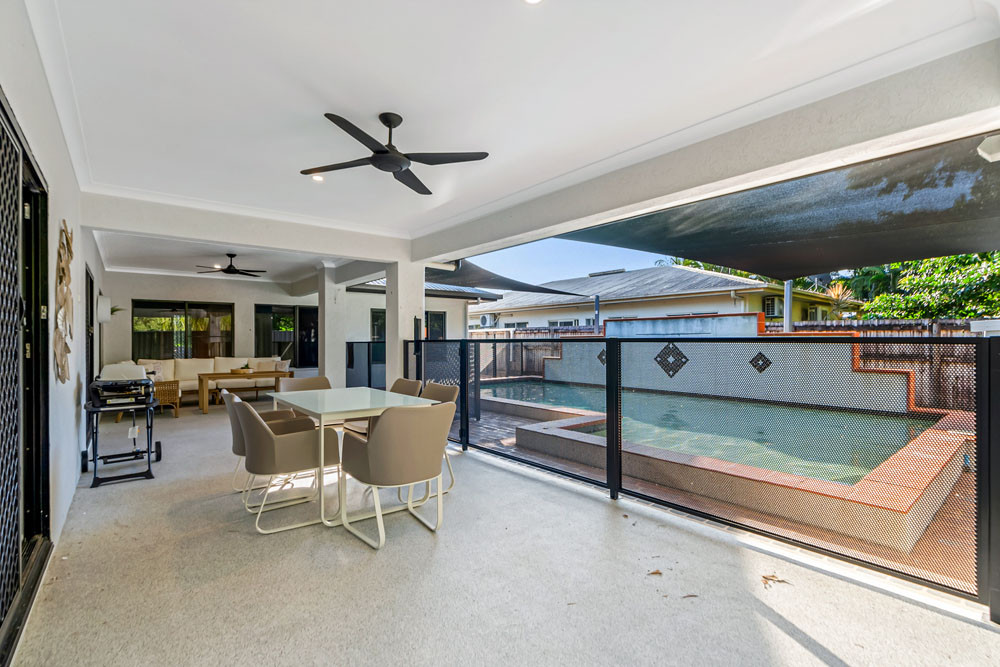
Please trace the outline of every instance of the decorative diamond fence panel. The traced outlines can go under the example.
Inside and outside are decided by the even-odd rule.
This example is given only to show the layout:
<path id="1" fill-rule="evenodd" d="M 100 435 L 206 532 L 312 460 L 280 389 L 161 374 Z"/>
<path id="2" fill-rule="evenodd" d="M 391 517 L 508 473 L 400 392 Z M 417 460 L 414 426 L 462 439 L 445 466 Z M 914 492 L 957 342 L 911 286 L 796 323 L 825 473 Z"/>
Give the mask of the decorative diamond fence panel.
<path id="1" fill-rule="evenodd" d="M 19 147 L 0 122 L 0 416 L 0 530 L 0 622 L 4 618 L 21 583 L 20 470 L 20 311 L 21 296 L 19 272 L 19 260 L 21 213 L 21 159 Z"/>

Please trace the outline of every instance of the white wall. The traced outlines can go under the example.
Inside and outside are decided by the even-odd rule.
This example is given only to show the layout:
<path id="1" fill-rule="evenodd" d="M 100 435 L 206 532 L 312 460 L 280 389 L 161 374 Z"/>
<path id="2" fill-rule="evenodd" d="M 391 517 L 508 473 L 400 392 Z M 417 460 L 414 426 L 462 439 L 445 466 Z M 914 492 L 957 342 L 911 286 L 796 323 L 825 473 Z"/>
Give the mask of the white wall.
<path id="1" fill-rule="evenodd" d="M 75 256 L 71 266 L 72 288 L 74 299 L 74 336 L 70 343 L 70 380 L 64 385 L 55 380 L 51 349 L 39 352 L 50 357 L 49 435 L 50 441 L 49 484 L 50 490 L 50 523 L 52 538 L 58 540 L 80 473 L 80 453 L 84 439 L 84 419 L 82 411 L 85 377 L 85 277 L 85 264 L 90 266 L 98 289 L 103 281 L 103 266 L 94 246 L 85 239 L 80 227 L 80 192 L 60 125 L 23 2 L 0 1 L 0 85 L 48 184 L 48 211 L 49 255 L 48 260 L 49 312 L 53 313 L 59 223 L 64 218 L 74 233 Z M 49 317 L 50 334 L 55 318 Z"/>
<path id="2" fill-rule="evenodd" d="M 116 272 L 108 272 L 103 282 L 104 293 L 111 297 L 112 304 L 122 308 L 104 328 L 104 359 L 106 363 L 132 358 L 131 341 L 131 304 L 133 299 L 202 301 L 234 304 L 234 355 L 239 356 L 253 356 L 254 340 L 254 308 L 256 304 L 317 306 L 318 302 L 317 294 L 296 297 L 288 294 L 284 285 L 272 282 Z M 348 292 L 348 341 L 370 341 L 370 311 L 374 308 L 385 309 L 385 295 Z M 465 337 L 463 300 L 455 299 L 427 298 L 427 310 L 445 311 L 449 338 Z"/>
<path id="3" fill-rule="evenodd" d="M 760 312 L 762 308 L 762 298 L 760 294 L 745 294 L 742 298 L 734 299 L 728 294 L 714 296 L 702 296 L 627 303 L 601 303 L 600 322 L 608 318 L 623 318 L 636 317 L 640 318 L 695 314 L 717 314 L 747 312 Z M 480 311 L 469 311 L 469 325 L 478 325 L 480 315 L 486 312 L 500 312 L 499 329 L 506 323 L 528 322 L 528 327 L 547 327 L 549 321 L 578 319 L 580 327 L 584 325 L 587 318 L 593 318 L 593 305 L 518 311 L 503 311 L 501 300 Z M 805 320 L 807 307 L 814 303 L 821 303 L 829 309 L 828 303 L 803 298 L 796 294 L 794 301 L 794 319 Z M 769 318 L 776 321 L 782 318 Z"/>

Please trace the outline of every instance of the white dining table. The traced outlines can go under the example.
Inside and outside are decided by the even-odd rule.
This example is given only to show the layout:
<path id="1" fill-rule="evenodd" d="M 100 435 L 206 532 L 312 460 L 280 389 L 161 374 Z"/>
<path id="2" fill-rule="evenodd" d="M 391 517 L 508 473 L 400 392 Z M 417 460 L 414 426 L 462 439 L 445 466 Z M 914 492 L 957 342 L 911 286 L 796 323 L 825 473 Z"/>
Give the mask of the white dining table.
<path id="1" fill-rule="evenodd" d="M 364 387 L 282 392 L 269 392 L 275 409 L 284 406 L 317 419 L 319 423 L 317 443 L 319 454 L 318 484 L 319 488 L 320 519 L 325 526 L 341 526 L 342 519 L 327 520 L 325 513 L 324 475 L 325 461 L 325 426 L 339 422 L 378 416 L 391 407 L 430 405 L 437 401 Z M 345 477 L 342 466 L 338 466 L 338 496 L 342 517 L 346 509 Z M 338 428 L 338 457 L 342 462 L 343 452 L 343 430 Z"/>

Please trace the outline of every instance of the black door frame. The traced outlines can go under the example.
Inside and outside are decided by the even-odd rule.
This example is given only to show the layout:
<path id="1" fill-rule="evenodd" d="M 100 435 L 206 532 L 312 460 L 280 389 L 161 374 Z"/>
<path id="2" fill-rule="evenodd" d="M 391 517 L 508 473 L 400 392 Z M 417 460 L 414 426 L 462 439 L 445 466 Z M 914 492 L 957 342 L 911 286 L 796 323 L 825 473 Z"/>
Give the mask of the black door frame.
<path id="1" fill-rule="evenodd" d="M 0 626 L 0 664 L 9 665 L 52 549 L 50 525 L 49 451 L 49 343 L 47 310 L 49 306 L 48 281 L 48 186 L 4 94 L 0 88 L 0 122 L 10 129 L 21 149 L 22 167 L 21 279 L 22 283 L 22 346 L 21 447 L 20 520 L 22 529 L 20 586 Z"/>

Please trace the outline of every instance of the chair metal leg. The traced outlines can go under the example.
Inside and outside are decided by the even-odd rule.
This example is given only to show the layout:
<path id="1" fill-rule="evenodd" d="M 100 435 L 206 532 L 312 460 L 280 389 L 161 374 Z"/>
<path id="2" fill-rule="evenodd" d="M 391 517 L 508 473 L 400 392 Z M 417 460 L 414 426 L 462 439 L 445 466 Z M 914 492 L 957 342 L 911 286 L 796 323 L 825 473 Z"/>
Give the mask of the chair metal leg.
<path id="1" fill-rule="evenodd" d="M 260 509 L 266 502 L 267 497 L 274 488 L 275 477 L 280 484 L 278 489 L 283 488 L 294 481 L 298 477 L 295 475 L 288 475 L 286 476 L 273 476 L 268 479 L 268 483 L 264 486 L 249 488 L 244 498 L 244 506 L 249 513 L 258 513 L 261 511 L 270 511 L 304 503 L 313 501 L 318 495 L 318 491 L 316 488 L 316 478 L 314 477 L 310 489 L 312 489 L 308 495 L 302 496 L 298 496 L 273 503 L 265 509 Z M 265 493 L 261 503 L 257 504 L 251 503 L 249 499 L 252 490 L 265 489 Z"/>
<path id="2" fill-rule="evenodd" d="M 377 541 L 364 534 L 350 524 L 348 515 L 346 509 L 346 503 L 341 505 L 341 521 L 344 528 L 374 549 L 378 550 L 385 544 L 385 534 L 383 518 L 379 494 L 379 487 L 369 485 L 372 489 L 372 495 L 374 503 L 376 521 L 378 532 L 378 539 Z"/>
<path id="3" fill-rule="evenodd" d="M 432 480 L 427 481 L 429 491 L 431 482 L 435 480 L 437 487 L 437 511 L 436 524 L 432 524 L 417 513 L 416 509 L 419 505 L 414 505 L 412 496 L 413 494 L 413 486 L 409 486 L 409 491 L 407 499 L 407 510 L 423 525 L 433 532 L 436 532 L 441 526 L 443 519 L 443 476 L 441 474 Z"/>
<path id="4" fill-rule="evenodd" d="M 267 500 L 271 490 L 270 484 L 267 489 L 256 513 L 255 526 L 258 533 L 265 534 L 271 534 L 316 524 L 320 522 L 319 518 L 308 521 L 269 529 L 260 528 L 260 519 L 263 512 L 288 506 L 292 504 L 299 504 L 296 502 L 287 502 L 287 504 L 278 503 L 266 508 Z"/>
<path id="5" fill-rule="evenodd" d="M 446 448 L 444 452 L 444 457 L 447 467 L 449 473 L 450 483 L 444 491 L 444 493 L 450 492 L 454 486 L 455 482 L 455 478 L 450 457 L 448 453 Z"/>

